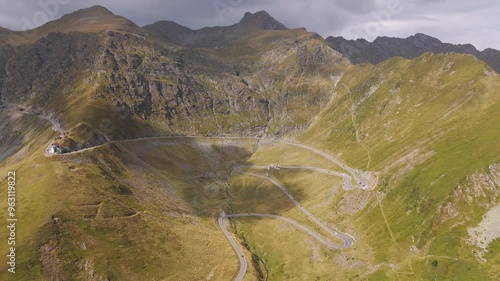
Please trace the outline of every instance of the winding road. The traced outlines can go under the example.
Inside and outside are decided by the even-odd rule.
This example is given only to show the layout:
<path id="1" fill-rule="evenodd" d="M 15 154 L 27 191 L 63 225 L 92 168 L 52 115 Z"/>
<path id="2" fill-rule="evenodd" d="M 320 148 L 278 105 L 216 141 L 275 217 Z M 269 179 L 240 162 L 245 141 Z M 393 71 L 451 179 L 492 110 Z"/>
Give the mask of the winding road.
<path id="1" fill-rule="evenodd" d="M 339 232 L 336 230 L 328 226 L 302 206 L 282 184 L 276 180 L 267 176 L 240 171 L 239 167 L 234 170 L 239 173 L 264 179 L 269 181 L 279 188 L 297 208 L 303 212 L 308 218 L 332 236 L 345 242 L 341 245 L 333 244 L 312 230 L 289 218 L 276 215 L 255 213 L 222 215 L 218 220 L 219 226 L 237 254 L 240 262 L 240 269 L 235 281 L 242 281 L 248 266 L 242 251 L 235 240 L 228 231 L 225 223 L 227 219 L 241 217 L 262 217 L 282 220 L 294 226 L 311 236 L 330 249 L 343 249 L 349 247 L 353 244 L 353 239 L 347 235 Z M 331 171 L 325 170 L 327 172 Z"/>
<path id="2" fill-rule="evenodd" d="M 312 166 L 292 165 L 281 165 L 277 166 L 271 165 L 266 166 L 258 165 L 245 165 L 237 167 L 242 168 L 249 167 L 247 168 L 267 169 L 279 169 L 302 170 L 307 170 L 335 176 L 342 177 L 343 179 L 343 184 L 344 190 L 350 190 L 355 188 L 366 189 L 366 187 L 359 185 L 353 185 L 351 181 L 351 176 L 347 174 L 329 170 Z"/>
<path id="3" fill-rule="evenodd" d="M 233 140 L 253 140 L 272 143 L 275 142 L 302 148 L 310 151 L 314 153 L 322 156 L 328 160 L 334 163 L 347 172 L 355 179 L 362 189 L 369 189 L 367 182 L 355 169 L 351 168 L 341 161 L 325 152 L 310 146 L 290 141 L 274 139 L 254 137 L 223 137 L 189 136 L 167 136 L 163 137 L 150 137 L 133 139 L 123 140 L 110 141 L 103 144 L 67 153 L 62 155 L 69 155 L 76 154 L 95 149 L 102 147 L 110 143 L 123 143 L 147 140 L 177 139 L 210 139 Z"/>
<path id="4" fill-rule="evenodd" d="M 312 221 L 319 226 L 330 235 L 345 242 L 340 245 L 334 244 L 312 230 L 289 218 L 276 215 L 255 213 L 237 214 L 222 214 L 218 219 L 218 223 L 223 233 L 232 246 L 238 257 L 240 264 L 240 270 L 235 280 L 239 281 L 243 280 L 248 267 L 244 254 L 235 240 L 227 229 L 226 221 L 231 218 L 246 217 L 258 217 L 278 219 L 288 223 L 311 236 L 330 249 L 343 249 L 351 246 L 355 239 L 334 229 L 331 228 L 321 221 L 300 204 L 281 183 L 274 179 L 267 176 L 240 171 L 238 167 L 234 170 L 239 173 L 261 178 L 269 181 L 282 190 L 292 203 L 308 217 Z M 154 137 L 115 141 L 110 141 L 101 145 L 63 154 L 64 155 L 72 155 L 99 148 L 109 143 L 122 143 L 146 140 L 177 139 L 219 139 L 223 140 L 242 139 L 255 140 L 265 142 L 276 142 L 305 149 L 322 156 L 328 160 L 336 164 L 348 173 L 340 173 L 316 167 L 295 165 L 281 166 L 279 168 L 290 169 L 304 169 L 332 175 L 342 177 L 346 188 L 352 187 L 351 179 L 355 179 L 361 189 L 367 189 L 369 188 L 365 180 L 354 170 L 336 158 L 318 149 L 302 144 L 289 141 L 254 137 L 210 137 L 188 136 L 171 136 L 169 137 Z M 43 118 L 50 121 L 59 132 L 64 133 L 52 118 Z M 49 157 L 57 155 L 49 153 L 46 149 L 45 156 Z M 268 166 L 254 166 L 258 168 L 268 168 Z M 51 142 L 48 147 L 53 143 Z"/>
<path id="5" fill-rule="evenodd" d="M 300 210 L 311 220 L 331 235 L 336 237 L 344 241 L 344 243 L 348 248 L 352 243 L 351 239 L 345 235 L 340 233 L 326 225 L 315 216 L 311 213 L 298 202 L 292 195 L 281 183 L 274 179 L 264 175 L 254 174 L 255 173 L 239 172 L 242 174 L 248 175 L 268 180 L 276 186 L 285 193 L 285 194 L 294 205 Z"/>
<path id="6" fill-rule="evenodd" d="M 235 251 L 239 259 L 240 265 L 240 269 L 238 274 L 235 280 L 240 281 L 241 281 L 246 273 L 247 268 L 248 266 L 246 260 L 242 251 L 238 245 L 238 244 L 234 239 L 227 229 L 226 223 L 226 219 L 234 216 L 236 215 L 221 215 L 223 216 L 219 217 L 218 222 L 219 226 L 227 239 L 230 243 Z"/>
<path id="7" fill-rule="evenodd" d="M 62 128 L 59 122 L 54 119 L 54 118 L 50 116 L 46 116 L 38 115 L 38 117 L 39 117 L 50 122 L 51 122 L 52 126 L 53 126 L 53 130 L 59 132 L 60 136 L 62 136 L 66 133 L 65 132 Z M 46 157 L 50 157 L 54 155 L 55 154 L 50 153 L 50 149 L 52 145 L 54 142 L 54 140 L 50 142 L 44 152 L 44 154 Z"/>
<path id="8" fill-rule="evenodd" d="M 314 238 L 319 242 L 324 245 L 330 249 L 344 249 L 352 245 L 352 241 L 346 236 L 338 232 L 336 236 L 344 241 L 344 244 L 340 245 L 334 244 L 312 230 L 304 226 L 292 219 L 281 216 L 268 214 L 254 213 L 244 213 L 242 214 L 236 214 L 224 215 L 218 218 L 218 223 L 225 236 L 232 246 L 238 256 L 240 263 L 240 268 L 237 277 L 234 279 L 237 281 L 241 281 L 245 275 L 248 267 L 246 260 L 242 251 L 235 240 L 227 229 L 226 221 L 231 218 L 254 217 L 258 217 L 276 219 L 281 220 L 292 225 L 298 229 L 304 232 Z"/>
<path id="9" fill-rule="evenodd" d="M 280 142 L 293 146 L 299 147 L 310 151 L 322 156 L 328 160 L 336 164 L 343 169 L 353 176 L 353 178 L 357 180 L 360 186 L 364 189 L 368 189 L 368 186 L 365 180 L 353 169 L 348 166 L 347 165 L 336 158 L 325 152 L 313 147 L 308 146 L 303 144 L 287 141 L 282 141 L 278 140 L 278 142 Z"/>
<path id="10" fill-rule="evenodd" d="M 222 219 L 223 222 L 226 219 L 244 217 L 259 217 L 277 219 L 281 220 L 290 224 L 294 226 L 298 229 L 302 231 L 311 236 L 330 249 L 344 249 L 349 247 L 353 244 L 351 240 L 347 237 L 343 236 L 339 233 L 336 237 L 342 239 L 344 242 L 344 244 L 340 245 L 332 243 L 323 237 L 312 230 L 304 226 L 292 219 L 281 216 L 269 214 L 253 213 L 243 213 L 241 214 L 236 214 L 224 215 L 219 218 L 219 226 Z M 226 227 L 225 223 L 221 227 Z"/>

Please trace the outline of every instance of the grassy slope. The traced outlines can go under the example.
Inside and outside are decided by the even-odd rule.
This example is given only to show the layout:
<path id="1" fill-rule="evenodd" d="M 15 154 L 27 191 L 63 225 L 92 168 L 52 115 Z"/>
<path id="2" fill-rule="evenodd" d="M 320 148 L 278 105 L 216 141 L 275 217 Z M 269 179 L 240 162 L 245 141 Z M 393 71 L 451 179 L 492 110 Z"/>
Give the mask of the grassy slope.
<path id="1" fill-rule="evenodd" d="M 209 275 L 218 280 L 228 280 L 237 272 L 238 264 L 233 251 L 215 222 L 220 209 L 228 201 L 223 191 L 214 189 L 220 187 L 230 165 L 246 156 L 253 143 L 240 146 L 223 147 L 215 143 L 172 145 L 166 145 L 159 142 L 132 142 L 121 145 L 107 146 L 78 155 L 55 158 L 45 158 L 41 152 L 52 134 L 48 129 L 46 134 L 29 151 L 24 157 L 5 162 L 0 169 L 1 175 L 11 170 L 17 170 L 19 208 L 17 212 L 20 222 L 18 233 L 18 272 L 16 276 L 21 280 L 66 279 L 85 279 L 95 269 L 95 276 L 126 280 L 174 278 L 178 280 L 203 279 Z M 5 257 L 1 257 L 1 280 L 9 280 L 5 269 Z M 211 170 L 220 174 L 207 176 L 203 172 Z M 5 200 L 0 207 L 5 210 Z M 0 184 L 6 185 L 5 178 Z M 53 215 L 58 222 L 52 220 Z"/>
<path id="2" fill-rule="evenodd" d="M 207 154 L 204 148 L 156 147 L 154 143 L 128 143 L 122 146 L 105 147 L 78 155 L 47 159 L 41 153 L 55 133 L 51 132 L 49 123 L 43 137 L 35 137 L 37 144 L 21 155 L 16 155 L 2 165 L 0 173 L 15 169 L 22 176 L 18 183 L 20 203 L 18 215 L 24 219 L 18 240 L 20 254 L 19 259 L 19 277 L 26 280 L 83 278 L 95 269 L 95 276 L 137 280 L 144 276 L 163 278 L 167 276 L 181 280 L 192 278 L 205 278 L 213 271 L 212 279 L 223 280 L 231 278 L 237 270 L 237 260 L 233 258 L 232 249 L 220 232 L 215 220 L 221 207 L 228 213 L 227 198 L 222 188 L 226 182 L 221 180 L 232 164 L 243 161 L 251 148 L 247 145 L 241 149 L 237 143 L 231 149 L 225 144 L 211 147 L 212 152 Z M 75 94 L 70 96 L 57 93 L 60 98 L 50 106 L 62 123 L 63 129 L 78 128 L 79 124 L 88 124 L 95 130 L 110 138 L 131 137 L 139 131 L 149 130 L 147 125 L 140 129 L 131 127 L 129 120 L 120 120 L 106 102 L 88 99 L 93 90 L 82 83 L 74 85 Z M 324 96 L 328 99 L 332 81 L 315 83 Z M 296 117 L 303 123 L 317 111 L 317 101 L 313 100 L 314 108 L 311 112 L 302 112 Z M 106 119 L 113 120 L 113 130 L 104 133 L 100 122 Z M 80 144 L 89 138 L 75 130 L 70 136 Z M 308 96 L 309 89 L 296 87 L 301 99 Z M 294 55 L 283 67 L 293 67 L 296 63 Z M 291 100 L 292 111 L 303 103 Z M 250 267 L 248 276 L 257 274 Z M 311 81 L 309 76 L 299 83 Z M 83 81 L 84 74 L 74 81 Z M 138 179 L 154 178 L 142 182 Z M 213 182 L 214 177 L 220 181 Z M 58 222 L 51 219 L 53 215 Z"/>
<path id="3" fill-rule="evenodd" d="M 271 220 L 241 219 L 241 233 L 253 250 L 267 262 L 273 279 L 329 279 L 332 275 L 379 279 L 394 278 L 462 278 L 495 276 L 495 267 L 491 264 L 479 265 L 461 239 L 466 235 L 465 225 L 447 231 L 457 220 L 442 223 L 434 214 L 439 206 L 447 202 L 457 184 L 464 183 L 467 176 L 499 161 L 499 113 L 498 76 L 486 75 L 484 66 L 468 56 L 428 54 L 414 61 L 395 59 L 376 66 L 352 66 L 338 85 L 334 102 L 306 132 L 297 136 L 298 140 L 329 151 L 354 167 L 380 172 L 379 193 L 332 191 L 340 180 L 313 173 L 279 171 L 271 173 L 290 189 L 303 205 L 323 219 L 356 236 L 357 247 L 339 252 L 326 251 L 305 235 L 297 234 L 290 227 Z M 155 142 L 133 142 L 107 147 L 62 159 L 46 159 L 40 153 L 53 134 L 48 129 L 23 156 L 15 156 L 0 167 L 0 174 L 15 168 L 19 174 L 19 216 L 24 219 L 19 238 L 21 278 L 36 280 L 42 279 L 42 270 L 63 278 L 85 274 L 84 267 L 120 280 L 146 276 L 161 278 L 167 275 L 183 281 L 191 277 L 204 278 L 213 270 L 215 280 L 231 279 L 237 270 L 237 262 L 230 247 L 218 228 L 215 219 L 220 209 L 229 210 L 223 188 L 231 164 L 306 164 L 335 169 L 332 165 L 306 151 L 279 145 L 263 147 L 247 162 L 253 144 L 220 143 L 207 146 L 200 141 L 184 145 Z M 308 223 L 272 185 L 249 177 L 233 176 L 230 192 L 236 193 L 235 211 L 271 211 Z M 72 127 L 91 106 L 98 113 L 87 116 L 92 124 L 99 121 L 107 105 L 90 103 L 76 113 L 63 113 Z M 477 223 L 485 210 L 473 205 L 463 222 L 467 225 Z M 375 199 L 376 195 L 383 199 L 382 206 L 396 243 L 392 239 Z M 412 245 L 421 251 L 417 254 L 408 254 Z M 289 110 L 296 111 L 299 105 L 291 102 Z M 430 263 L 434 258 L 440 262 L 434 269 Z M 353 201 L 362 209 L 350 210 Z M 54 262 L 56 258 L 69 262 L 63 265 Z M 492 262 L 498 260 L 493 250 L 490 254 Z M 376 85 L 377 89 L 369 96 L 370 88 Z M 50 221 L 53 214 L 60 222 Z M 251 268 L 249 278 L 256 277 Z M 390 165 L 402 157 L 402 162 Z"/>
<path id="4" fill-rule="evenodd" d="M 427 54 L 414 61 L 394 59 L 376 66 L 351 67 L 339 84 L 334 102 L 306 132 L 297 136 L 298 140 L 329 151 L 354 167 L 377 172 L 380 181 L 376 191 L 343 191 L 335 188 L 336 179 L 314 173 L 293 171 L 261 171 L 278 179 L 288 187 L 301 203 L 322 219 L 355 236 L 358 241 L 355 248 L 336 252 L 327 251 L 305 235 L 278 221 L 263 219 L 238 219 L 239 234 L 266 263 L 272 280 L 344 280 L 348 278 L 354 280 L 424 280 L 436 278 L 446 280 L 495 280 L 497 259 L 494 242 L 489 248 L 486 264 L 477 261 L 470 246 L 466 245 L 467 227 L 476 225 L 486 210 L 480 202 L 490 202 L 493 197 L 482 198 L 471 204 L 453 195 L 459 184 L 468 186 L 467 176 L 477 172 L 485 172 L 490 164 L 500 162 L 500 115 L 500 97 L 497 91 L 500 81 L 497 75 L 471 57 L 462 55 L 435 55 Z M 314 228 L 270 183 L 247 176 L 232 175 L 231 191 L 235 197 L 235 212 L 265 211 L 293 218 Z M 322 159 L 305 151 L 280 144 L 261 146 L 248 162 L 256 165 L 281 164 L 301 164 L 336 169 Z M 458 216 L 450 217 L 439 208 L 450 202 L 457 204 L 460 211 Z"/>
<path id="5" fill-rule="evenodd" d="M 339 280 L 358 275 L 362 272 L 366 271 L 367 263 L 365 256 L 369 256 L 369 252 L 358 246 L 344 250 L 329 250 L 314 239 L 291 226 L 280 221 L 268 219 L 243 218 L 237 220 L 240 237 L 244 238 L 251 247 L 253 252 L 263 259 L 268 267 L 270 280 L 331 280 L 333 275 L 338 276 Z M 283 183 L 298 201 L 315 215 L 324 221 L 334 225 L 340 230 L 350 233 L 353 232 L 338 214 L 338 205 L 342 206 L 342 199 L 357 197 L 357 191 L 345 192 L 340 188 L 341 179 L 327 175 L 300 171 L 273 171 L 250 169 L 255 173 L 267 174 Z M 279 215 L 291 218 L 327 237 L 327 235 L 292 205 L 289 200 L 278 188 L 267 181 L 246 175 L 233 175 L 230 192 L 234 197 L 234 209 L 235 213 L 261 212 Z"/>
<path id="6" fill-rule="evenodd" d="M 471 250 L 461 240 L 466 237 L 466 226 L 460 226 L 452 230 L 448 230 L 453 223 L 473 224 L 478 222 L 485 210 L 474 208 L 464 217 L 440 225 L 441 218 L 435 215 L 439 206 L 445 204 L 458 184 L 465 183 L 467 176 L 478 171 L 485 171 L 489 164 L 500 162 L 500 123 L 500 97 L 497 91 L 500 80 L 481 63 L 469 56 L 461 55 L 436 55 L 426 54 L 414 61 L 399 59 L 390 60 L 377 66 L 352 67 L 342 80 L 333 106 L 325 112 L 321 119 L 297 139 L 337 153 L 347 162 L 363 169 L 381 172 L 378 189 L 383 192 L 382 204 L 397 245 L 392 240 L 387 230 L 371 231 L 385 224 L 379 208 L 366 209 L 359 221 L 359 226 L 371 246 L 379 250 L 376 260 L 398 263 L 398 259 L 405 260 L 411 246 L 415 246 L 424 254 L 474 260 Z M 484 273 L 484 266 L 472 261 L 464 266 L 463 261 L 446 260 L 448 270 L 430 270 L 426 264 L 417 263 L 420 268 L 415 277 L 424 278 L 436 273 L 439 278 L 461 278 L 465 280 L 472 274 Z M 401 163 L 390 165 L 401 158 Z M 374 91 L 369 91 L 375 85 Z"/>
<path id="7" fill-rule="evenodd" d="M 137 27 L 134 23 L 122 17 L 109 14 L 104 14 L 96 9 L 89 8 L 83 11 L 77 12 L 70 15 L 67 15 L 58 20 L 52 21 L 32 30 L 24 31 L 12 31 L 1 39 L 0 40 L 0 45 L 8 44 L 14 47 L 18 47 L 24 44 L 30 44 L 42 38 L 52 32 L 70 33 L 70 32 L 93 33 L 109 30 L 142 33 L 142 30 Z"/>

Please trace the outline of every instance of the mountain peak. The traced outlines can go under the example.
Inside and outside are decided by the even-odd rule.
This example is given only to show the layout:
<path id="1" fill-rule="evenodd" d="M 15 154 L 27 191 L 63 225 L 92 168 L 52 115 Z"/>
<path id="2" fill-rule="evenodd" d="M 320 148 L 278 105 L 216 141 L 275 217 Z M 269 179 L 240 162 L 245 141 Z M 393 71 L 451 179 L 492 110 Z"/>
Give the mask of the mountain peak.
<path id="1" fill-rule="evenodd" d="M 39 27 L 35 28 L 36 32 L 32 33 L 36 36 L 26 35 L 28 31 L 22 31 L 6 32 L 0 29 L 0 33 L 10 33 L 11 36 L 4 40 L 11 42 L 10 44 L 15 46 L 25 44 L 31 43 L 51 33 L 55 32 L 68 33 L 73 32 L 90 33 L 94 33 L 106 30 L 118 30 L 128 32 L 141 33 L 142 31 L 136 24 L 123 17 L 115 15 L 110 11 L 104 7 L 97 5 L 91 7 L 78 10 L 69 14 L 67 14 L 60 18 L 46 23 Z"/>
<path id="2" fill-rule="evenodd" d="M 412 36 L 409 37 L 413 37 L 421 39 L 437 39 L 433 37 L 423 33 L 417 33 Z"/>
<path id="3" fill-rule="evenodd" d="M 246 19 L 257 18 L 257 17 L 264 18 L 271 18 L 273 19 L 271 15 L 264 10 L 260 10 L 262 11 L 255 12 L 253 15 L 251 12 L 247 12 L 245 13 L 243 18 L 242 21 Z"/>
<path id="4" fill-rule="evenodd" d="M 77 19 L 96 18 L 110 17 L 115 16 L 111 11 L 104 7 L 99 5 L 97 5 L 90 7 L 81 9 L 65 15 L 59 20 L 65 21 Z"/>
<path id="5" fill-rule="evenodd" d="M 288 28 L 282 24 L 271 16 L 270 14 L 263 10 L 256 12 L 253 14 L 250 12 L 246 12 L 240 22 L 240 24 L 245 25 L 253 25 L 259 29 L 270 30 L 285 30 Z"/>
<path id="6" fill-rule="evenodd" d="M 407 40 L 415 45 L 419 45 L 424 44 L 424 41 L 427 44 L 433 44 L 438 45 L 443 43 L 438 39 L 434 37 L 421 33 L 416 33 L 416 34 L 411 36 L 405 39 Z"/>
<path id="7" fill-rule="evenodd" d="M 223 26 L 207 27 L 196 30 L 191 29 L 171 21 L 159 21 L 153 24 L 142 27 L 151 33 L 172 43 L 184 46 L 213 48 L 223 46 L 257 30 L 287 30 L 288 28 L 276 20 L 265 11 L 259 11 L 254 13 L 246 12 L 240 22 L 229 26 Z"/>
<path id="8" fill-rule="evenodd" d="M 50 22 L 41 27 L 49 32 L 70 32 L 74 31 L 81 32 L 98 32 L 104 30 L 118 30 L 139 32 L 138 27 L 131 21 L 121 16 L 115 15 L 109 10 L 102 6 L 96 5 L 91 7 L 78 10 L 72 13 L 65 15 L 61 19 Z"/>
<path id="9" fill-rule="evenodd" d="M 326 40 L 333 49 L 345 55 L 354 63 L 367 63 L 377 64 L 393 57 L 403 57 L 409 59 L 413 59 L 427 52 L 438 54 L 445 53 L 456 53 L 472 55 L 479 59 L 483 60 L 497 71 L 500 71 L 500 51 L 492 50 L 486 50 L 480 53 L 472 44 L 456 44 L 444 43 L 438 39 L 422 33 L 417 33 L 406 38 L 383 37 L 377 37 L 373 42 L 369 42 L 363 39 L 352 40 L 348 40 L 341 37 L 328 37 Z"/>
<path id="10" fill-rule="evenodd" d="M 11 30 L 1 27 L 0 28 L 0 33 L 7 33 L 11 32 Z"/>
<path id="11" fill-rule="evenodd" d="M 64 17 L 73 16 L 95 16 L 93 17 L 100 16 L 112 16 L 114 15 L 111 11 L 104 7 L 99 5 L 97 5 L 90 7 L 81 9 L 67 15 Z"/>

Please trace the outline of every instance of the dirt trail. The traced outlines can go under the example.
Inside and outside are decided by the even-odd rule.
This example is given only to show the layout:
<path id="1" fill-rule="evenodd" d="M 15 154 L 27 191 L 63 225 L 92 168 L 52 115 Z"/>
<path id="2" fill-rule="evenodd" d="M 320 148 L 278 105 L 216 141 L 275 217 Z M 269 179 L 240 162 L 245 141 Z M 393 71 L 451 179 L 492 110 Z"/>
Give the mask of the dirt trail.
<path id="1" fill-rule="evenodd" d="M 351 102 L 351 117 L 352 123 L 355 129 L 356 139 L 359 145 L 366 151 L 368 158 L 367 168 L 369 168 L 369 167 L 371 163 L 371 156 L 370 152 L 360 139 L 359 135 L 359 131 L 357 125 L 355 121 L 354 114 L 355 110 L 354 105 L 354 101 L 352 98 L 352 96 L 349 87 L 343 83 L 341 84 L 347 89 L 349 98 Z"/>
<path id="2" fill-rule="evenodd" d="M 392 231 L 388 222 L 387 218 L 383 209 L 381 201 L 377 193 L 375 191 L 375 196 L 378 202 L 379 208 L 380 206 L 381 213 L 387 228 L 390 234 L 391 238 L 392 241 L 399 250 L 403 251 L 403 250 L 396 241 Z"/>

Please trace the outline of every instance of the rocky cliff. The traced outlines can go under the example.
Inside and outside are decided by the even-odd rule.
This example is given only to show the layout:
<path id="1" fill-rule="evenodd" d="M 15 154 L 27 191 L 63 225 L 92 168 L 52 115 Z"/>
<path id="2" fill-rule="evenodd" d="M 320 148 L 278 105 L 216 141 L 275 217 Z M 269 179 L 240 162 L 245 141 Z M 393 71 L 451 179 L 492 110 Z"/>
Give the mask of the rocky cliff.
<path id="1" fill-rule="evenodd" d="M 0 63 L 5 65 L 0 72 L 2 102 L 11 106 L 25 107 L 31 111 L 57 115 L 67 130 L 84 123 L 103 134 L 99 139 L 120 139 L 144 136 L 172 134 L 200 134 L 209 135 L 228 134 L 254 136 L 291 134 L 304 129 L 313 117 L 330 99 L 336 80 L 349 63 L 343 56 L 330 48 L 319 35 L 307 32 L 303 29 L 289 30 L 264 12 L 247 13 L 239 23 L 229 27 L 209 28 L 189 33 L 184 34 L 170 24 L 159 23 L 143 29 L 129 23 L 124 25 L 121 17 L 114 16 L 104 8 L 94 7 L 73 13 L 39 28 L 48 34 L 33 42 L 19 46 L 16 52 L 0 54 Z M 84 25 L 81 30 L 62 30 L 61 26 L 91 17 L 97 22 L 91 29 Z M 100 128 L 103 121 L 114 124 L 112 131 Z M 172 32 L 181 37 L 175 38 L 164 35 Z M 304 110 L 296 111 L 306 105 Z"/>

